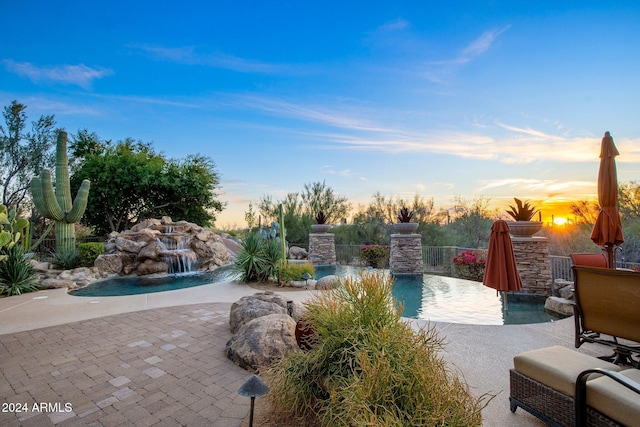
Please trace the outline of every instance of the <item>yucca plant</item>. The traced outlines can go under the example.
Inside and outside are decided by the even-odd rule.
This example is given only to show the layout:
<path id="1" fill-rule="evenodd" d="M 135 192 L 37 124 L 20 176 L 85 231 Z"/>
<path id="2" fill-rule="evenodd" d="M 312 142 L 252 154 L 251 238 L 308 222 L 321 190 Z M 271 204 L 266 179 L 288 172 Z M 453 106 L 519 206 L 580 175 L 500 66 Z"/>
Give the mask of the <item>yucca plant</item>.
<path id="1" fill-rule="evenodd" d="M 269 240 L 264 243 L 264 256 L 265 262 L 261 272 L 261 281 L 267 281 L 271 278 L 278 276 L 281 267 L 282 253 L 280 242 L 273 240 Z"/>
<path id="2" fill-rule="evenodd" d="M 315 219 L 316 224 L 326 224 L 328 220 L 328 216 L 324 214 L 325 213 L 321 211 L 317 213 L 314 219 Z"/>
<path id="3" fill-rule="evenodd" d="M 14 245 L 3 250 L 4 257 L 0 260 L 0 294 L 11 296 L 39 290 L 37 286 L 39 279 L 37 274 L 29 262 L 21 245 Z"/>
<path id="4" fill-rule="evenodd" d="M 52 260 L 51 262 L 56 268 L 64 270 L 75 269 L 81 265 L 81 259 L 77 249 L 74 248 L 70 249 L 63 249 L 51 254 L 52 256 Z"/>
<path id="5" fill-rule="evenodd" d="M 245 282 L 260 281 L 262 277 L 262 272 L 264 268 L 266 261 L 264 250 L 264 239 L 257 233 L 250 233 L 241 244 L 242 249 L 238 254 L 235 261 L 235 266 L 241 275 L 241 280 Z"/>
<path id="6" fill-rule="evenodd" d="M 485 397 L 477 398 L 471 394 L 466 383 L 451 372 L 438 352 L 443 345 L 432 327 L 415 332 L 410 325 L 401 319 L 402 309 L 392 297 L 392 279 L 387 273 L 363 271 L 358 278 L 343 278 L 339 288 L 316 295 L 306 306 L 305 319 L 314 329 L 318 341 L 309 351 L 290 353 L 265 373 L 271 391 L 269 395 L 274 409 L 288 416 L 303 419 L 308 425 L 339 426 L 391 425 L 396 426 L 480 426 Z"/>
<path id="7" fill-rule="evenodd" d="M 411 222 L 412 219 L 414 214 L 413 211 L 409 211 L 409 209 L 405 207 L 404 207 L 400 209 L 399 214 L 397 217 L 400 223 L 407 223 Z"/>
<path id="8" fill-rule="evenodd" d="M 510 205 L 507 213 L 516 221 L 530 221 L 533 217 L 539 210 L 535 207 L 530 205 L 529 201 L 524 201 L 524 202 L 517 198 L 513 198 L 516 203 L 516 206 Z"/>

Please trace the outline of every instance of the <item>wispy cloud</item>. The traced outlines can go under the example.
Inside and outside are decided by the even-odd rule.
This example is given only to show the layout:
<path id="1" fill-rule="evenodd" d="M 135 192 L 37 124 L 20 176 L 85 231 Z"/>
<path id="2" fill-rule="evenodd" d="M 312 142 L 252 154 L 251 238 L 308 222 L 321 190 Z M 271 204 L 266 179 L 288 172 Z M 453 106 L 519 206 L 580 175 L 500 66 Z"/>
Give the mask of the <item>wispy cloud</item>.
<path id="1" fill-rule="evenodd" d="M 499 36 L 510 28 L 510 24 L 499 29 L 484 32 L 481 36 L 472 42 L 462 50 L 459 59 L 465 62 L 486 52 L 492 45 L 497 38 Z"/>
<path id="2" fill-rule="evenodd" d="M 336 107 L 328 108 L 317 106 L 308 106 L 275 98 L 248 95 L 236 97 L 236 103 L 239 107 L 255 109 L 284 117 L 292 118 L 319 123 L 333 127 L 357 131 L 376 132 L 384 133 L 390 131 L 367 120 L 349 116 L 349 114 Z"/>
<path id="3" fill-rule="evenodd" d="M 175 62 L 188 65 L 199 65 L 230 70 L 243 73 L 278 74 L 278 73 L 291 72 L 293 67 L 287 64 L 272 64 L 256 60 L 243 58 L 223 53 L 199 53 L 194 46 L 170 47 L 142 44 L 130 44 L 128 47 L 144 53 L 157 60 Z"/>
<path id="4" fill-rule="evenodd" d="M 502 28 L 486 31 L 477 38 L 459 51 L 456 55 L 451 58 L 429 62 L 427 67 L 422 73 L 423 77 L 435 83 L 445 83 L 447 76 L 458 70 L 458 68 L 470 62 L 483 54 L 489 50 L 500 35 L 509 29 L 511 25 L 507 25 Z"/>
<path id="5" fill-rule="evenodd" d="M 529 163 L 538 161 L 587 162 L 597 161 L 601 138 L 589 136 L 572 136 L 565 133 L 557 134 L 528 127 L 511 125 L 500 121 L 476 123 L 468 130 L 448 129 L 422 131 L 397 127 L 380 123 L 385 119 L 376 118 L 371 110 L 354 107 L 308 105 L 270 97 L 247 95 L 235 95 L 230 97 L 229 106 L 306 122 L 303 132 L 296 126 L 286 130 L 320 141 L 319 148 L 398 153 L 429 153 L 442 154 L 465 158 L 496 161 L 507 164 Z M 625 161 L 640 161 L 640 151 L 632 147 L 640 145 L 640 141 L 620 140 L 617 144 L 619 149 L 625 149 Z"/>
<path id="6" fill-rule="evenodd" d="M 402 18 L 398 18 L 385 23 L 376 29 L 377 32 L 394 32 L 399 30 L 403 30 L 409 27 L 410 25 L 408 21 Z"/>
<path id="7" fill-rule="evenodd" d="M 35 83 L 49 83 L 47 82 L 75 85 L 79 86 L 85 89 L 90 89 L 93 81 L 113 74 L 112 70 L 100 67 L 94 68 L 89 67 L 83 64 L 75 65 L 65 65 L 38 67 L 28 62 L 16 62 L 12 60 L 3 60 L 2 63 L 8 71 L 28 78 Z"/>

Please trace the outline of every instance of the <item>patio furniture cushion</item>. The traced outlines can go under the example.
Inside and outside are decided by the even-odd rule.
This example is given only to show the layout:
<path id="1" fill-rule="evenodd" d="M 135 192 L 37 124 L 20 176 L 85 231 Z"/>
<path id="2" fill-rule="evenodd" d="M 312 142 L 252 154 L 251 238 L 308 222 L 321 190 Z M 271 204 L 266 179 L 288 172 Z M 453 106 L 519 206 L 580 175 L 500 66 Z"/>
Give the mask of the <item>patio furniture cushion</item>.
<path id="1" fill-rule="evenodd" d="M 604 254 L 600 253 L 598 254 L 570 254 L 571 260 L 572 258 L 573 265 L 588 266 L 597 267 L 608 268 L 608 263 L 607 258 Z"/>
<path id="2" fill-rule="evenodd" d="M 541 383 L 555 390 L 573 398 L 575 394 L 575 387 L 576 379 L 582 371 L 592 368 L 602 368 L 620 372 L 620 367 L 609 362 L 560 346 L 552 346 L 522 353 L 514 357 L 514 367 L 516 371 Z"/>
<path id="3" fill-rule="evenodd" d="M 610 418 L 624 425 L 637 425 L 640 419 L 640 401 L 638 394 L 616 382 L 610 378 L 603 376 L 587 380 L 587 405 L 595 409 Z M 640 370 L 636 369 L 628 369 L 620 371 L 620 374 L 636 382 L 640 383 Z"/>

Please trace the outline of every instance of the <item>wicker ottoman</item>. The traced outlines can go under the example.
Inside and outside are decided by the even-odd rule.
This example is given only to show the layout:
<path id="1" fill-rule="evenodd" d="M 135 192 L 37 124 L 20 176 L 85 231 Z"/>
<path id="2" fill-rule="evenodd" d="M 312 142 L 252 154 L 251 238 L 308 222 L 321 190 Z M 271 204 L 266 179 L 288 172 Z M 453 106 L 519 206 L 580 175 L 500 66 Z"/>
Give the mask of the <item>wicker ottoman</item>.
<path id="1" fill-rule="evenodd" d="M 510 408 L 513 413 L 519 406 L 552 426 L 575 426 L 575 404 L 574 399 L 576 378 L 584 370 L 594 368 L 602 368 L 620 372 L 620 367 L 611 363 L 575 351 L 561 346 L 553 346 L 522 353 L 514 357 L 514 368 L 510 370 Z"/>

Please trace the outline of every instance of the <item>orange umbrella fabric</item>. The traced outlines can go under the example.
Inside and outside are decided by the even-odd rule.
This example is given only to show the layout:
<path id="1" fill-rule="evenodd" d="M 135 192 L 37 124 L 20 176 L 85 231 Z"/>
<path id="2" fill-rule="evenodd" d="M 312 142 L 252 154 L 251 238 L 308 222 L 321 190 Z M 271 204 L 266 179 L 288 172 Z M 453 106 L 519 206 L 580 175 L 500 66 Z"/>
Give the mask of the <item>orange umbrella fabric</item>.
<path id="1" fill-rule="evenodd" d="M 495 289 L 498 291 L 516 291 L 522 289 L 522 282 L 518 271 L 508 226 L 505 220 L 497 220 L 492 226 L 490 235 L 488 252 L 483 281 L 484 285 Z"/>
<path id="2" fill-rule="evenodd" d="M 615 158 L 619 153 L 614 144 L 613 139 L 608 131 L 606 132 L 602 140 L 601 146 L 600 163 L 598 178 L 598 200 L 600 207 L 599 213 L 591 235 L 591 240 L 596 244 L 606 248 L 610 268 L 615 268 L 615 264 L 613 261 L 613 246 L 621 245 L 624 241 L 621 223 L 617 208 L 618 192 L 617 172 Z"/>

